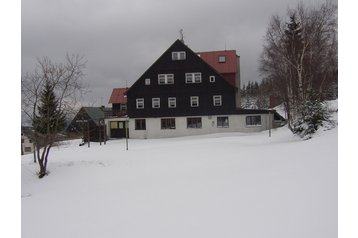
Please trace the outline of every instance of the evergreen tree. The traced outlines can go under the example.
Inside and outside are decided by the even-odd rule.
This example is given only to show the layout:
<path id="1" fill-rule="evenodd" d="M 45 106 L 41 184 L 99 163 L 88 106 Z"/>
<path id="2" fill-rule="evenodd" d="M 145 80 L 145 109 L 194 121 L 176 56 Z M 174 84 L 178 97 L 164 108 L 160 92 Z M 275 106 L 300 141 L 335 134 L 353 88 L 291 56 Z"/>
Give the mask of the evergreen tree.
<path id="1" fill-rule="evenodd" d="M 59 132 L 63 130 L 65 125 L 65 117 L 62 112 L 58 108 L 58 102 L 55 95 L 52 87 L 49 81 L 46 81 L 45 85 L 40 97 L 40 104 L 38 107 L 38 113 L 35 117 L 33 121 L 33 126 L 36 132 L 42 134 L 50 134 L 52 135 Z"/>
<path id="2" fill-rule="evenodd" d="M 63 113 L 59 110 L 58 100 L 56 98 L 53 87 L 49 81 L 46 81 L 43 89 L 40 96 L 40 103 L 38 107 L 38 111 L 34 118 L 33 122 L 33 126 L 35 131 L 36 141 L 37 142 L 35 146 L 38 151 L 38 160 L 40 168 L 39 177 L 41 178 L 46 175 L 47 158 L 51 147 L 57 139 L 57 134 L 63 130 L 65 126 L 65 117 Z M 40 147 L 44 152 L 39 157 Z"/>
<path id="3" fill-rule="evenodd" d="M 305 101 L 301 105 L 298 109 L 301 112 L 294 122 L 292 130 L 294 134 L 297 134 L 302 137 L 307 139 L 311 138 L 313 134 L 317 131 L 319 127 L 323 126 L 324 122 L 330 122 L 329 118 L 329 114 L 327 110 L 323 105 L 319 98 L 318 94 L 309 91 L 309 95 Z"/>

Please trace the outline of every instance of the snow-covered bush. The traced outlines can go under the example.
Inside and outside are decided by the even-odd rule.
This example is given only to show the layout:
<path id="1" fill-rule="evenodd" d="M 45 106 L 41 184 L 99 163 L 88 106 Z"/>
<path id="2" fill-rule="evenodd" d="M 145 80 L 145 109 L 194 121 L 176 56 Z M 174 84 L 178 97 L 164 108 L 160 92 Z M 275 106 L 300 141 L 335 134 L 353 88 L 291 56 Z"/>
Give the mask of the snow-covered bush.
<path id="1" fill-rule="evenodd" d="M 293 134 L 297 134 L 303 138 L 309 139 L 319 128 L 319 127 L 323 126 L 325 122 L 331 123 L 330 119 L 330 115 L 327 109 L 323 103 L 319 100 L 312 96 L 311 96 L 299 107 L 297 108 L 296 112 L 296 116 L 293 122 L 292 128 Z"/>

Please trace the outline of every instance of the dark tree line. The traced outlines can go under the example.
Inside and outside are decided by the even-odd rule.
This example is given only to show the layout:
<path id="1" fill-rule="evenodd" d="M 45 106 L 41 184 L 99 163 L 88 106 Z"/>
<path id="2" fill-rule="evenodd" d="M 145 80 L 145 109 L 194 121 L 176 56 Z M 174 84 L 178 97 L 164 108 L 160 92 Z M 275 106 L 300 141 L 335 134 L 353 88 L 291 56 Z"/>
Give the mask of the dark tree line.
<path id="1" fill-rule="evenodd" d="M 288 116 L 289 126 L 292 130 L 295 122 L 304 115 L 304 105 L 311 100 L 320 101 L 335 96 L 338 83 L 338 61 L 337 30 L 337 6 L 331 2 L 327 2 L 316 8 L 307 8 L 301 4 L 294 9 L 289 9 L 287 15 L 287 19 L 277 16 L 273 16 L 268 27 L 264 42 L 263 50 L 260 59 L 260 71 L 266 83 L 271 84 L 273 90 L 284 104 L 285 109 Z"/>

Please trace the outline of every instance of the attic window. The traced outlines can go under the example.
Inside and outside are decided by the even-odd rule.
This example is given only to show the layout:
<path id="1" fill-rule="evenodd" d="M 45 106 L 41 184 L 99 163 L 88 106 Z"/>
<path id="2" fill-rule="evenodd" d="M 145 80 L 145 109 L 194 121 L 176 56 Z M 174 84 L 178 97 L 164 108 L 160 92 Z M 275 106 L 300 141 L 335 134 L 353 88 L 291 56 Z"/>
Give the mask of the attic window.
<path id="1" fill-rule="evenodd" d="M 185 51 L 181 51 L 179 52 L 172 52 L 172 60 L 185 60 L 186 58 L 186 53 Z"/>
<path id="2" fill-rule="evenodd" d="M 150 85 L 150 78 L 146 78 L 145 81 L 145 85 Z"/>
<path id="3" fill-rule="evenodd" d="M 159 85 L 164 84 L 174 84 L 174 74 L 158 74 L 158 83 Z"/>
<path id="4" fill-rule="evenodd" d="M 219 56 L 218 60 L 220 64 L 221 63 L 225 63 L 226 61 L 226 56 Z"/>
<path id="5" fill-rule="evenodd" d="M 199 72 L 195 72 L 197 73 L 187 73 L 185 74 L 186 78 L 186 83 L 201 83 L 201 73 Z"/>

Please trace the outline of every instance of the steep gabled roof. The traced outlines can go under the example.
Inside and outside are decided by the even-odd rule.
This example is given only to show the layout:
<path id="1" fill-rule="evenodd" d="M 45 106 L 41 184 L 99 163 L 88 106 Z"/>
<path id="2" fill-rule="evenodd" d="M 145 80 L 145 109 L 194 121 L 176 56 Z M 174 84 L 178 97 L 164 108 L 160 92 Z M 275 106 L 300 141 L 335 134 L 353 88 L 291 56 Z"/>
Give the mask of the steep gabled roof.
<path id="1" fill-rule="evenodd" d="M 138 84 L 141 78 L 150 70 L 159 62 L 161 61 L 164 56 L 165 55 L 170 51 L 176 51 L 177 49 L 184 50 L 193 55 L 200 61 L 207 65 L 210 68 L 218 74 L 222 76 L 216 69 L 209 64 L 203 59 L 196 54 L 198 53 L 193 52 L 190 48 L 181 41 L 178 39 L 151 65 L 127 91 L 127 93 L 130 93 L 136 84 Z M 224 82 L 233 87 L 237 87 L 236 86 L 229 82 L 224 78 Z"/>
<path id="2" fill-rule="evenodd" d="M 112 92 L 111 96 L 108 103 L 111 104 L 117 104 L 117 103 L 121 104 L 125 104 L 127 103 L 127 99 L 126 95 L 125 95 L 128 89 L 129 88 L 114 88 Z"/>
<path id="3" fill-rule="evenodd" d="M 207 63 L 217 71 L 221 74 L 232 73 L 237 73 L 238 69 L 237 64 L 237 58 L 236 51 L 234 50 L 227 50 L 223 51 L 219 51 L 201 52 L 197 52 L 197 55 L 200 57 Z M 225 58 L 225 62 L 219 62 L 219 57 L 221 57 L 224 56 Z"/>

